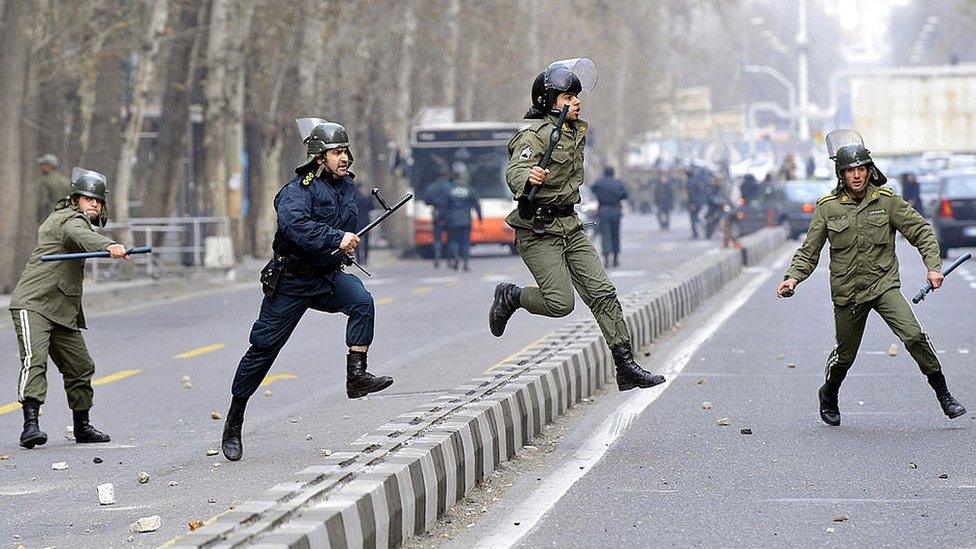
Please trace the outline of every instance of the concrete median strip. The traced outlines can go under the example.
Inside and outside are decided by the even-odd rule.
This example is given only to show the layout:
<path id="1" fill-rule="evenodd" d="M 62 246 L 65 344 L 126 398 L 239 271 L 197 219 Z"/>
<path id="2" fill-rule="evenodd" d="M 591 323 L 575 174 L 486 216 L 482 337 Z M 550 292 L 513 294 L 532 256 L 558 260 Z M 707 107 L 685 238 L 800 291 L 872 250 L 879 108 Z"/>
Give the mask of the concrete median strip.
<path id="1" fill-rule="evenodd" d="M 543 426 L 605 385 L 613 385 L 614 370 L 609 351 L 594 320 L 572 322 L 484 374 L 410 412 L 401 415 L 326 458 L 323 463 L 304 470 L 173 543 L 171 547 L 395 547 L 414 534 L 421 534 L 501 463 L 508 460 L 543 431 Z M 742 252 L 727 250 L 684 263 L 681 278 L 652 282 L 620 298 L 635 348 L 645 348 L 739 274 L 745 261 L 752 265 L 785 242 L 785 231 L 768 228 L 744 241 Z"/>

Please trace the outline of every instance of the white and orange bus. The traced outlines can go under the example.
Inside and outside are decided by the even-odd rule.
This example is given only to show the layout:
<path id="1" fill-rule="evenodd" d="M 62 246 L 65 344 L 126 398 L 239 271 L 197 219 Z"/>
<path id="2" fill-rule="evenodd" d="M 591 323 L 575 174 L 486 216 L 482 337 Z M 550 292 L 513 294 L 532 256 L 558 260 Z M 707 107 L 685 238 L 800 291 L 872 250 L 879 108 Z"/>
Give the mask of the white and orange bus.
<path id="1" fill-rule="evenodd" d="M 449 173 L 458 162 L 466 167 L 469 183 L 479 196 L 484 222 L 472 225 L 472 245 L 493 244 L 508 246 L 513 251 L 514 232 L 503 220 L 516 206 L 505 180 L 505 171 L 508 159 L 507 143 L 526 124 L 493 122 L 460 122 L 413 127 L 411 134 L 411 152 L 410 183 L 418 200 L 411 201 L 411 209 L 415 244 L 420 257 L 433 257 L 433 231 L 432 208 L 423 201 L 428 186 L 443 175 Z"/>

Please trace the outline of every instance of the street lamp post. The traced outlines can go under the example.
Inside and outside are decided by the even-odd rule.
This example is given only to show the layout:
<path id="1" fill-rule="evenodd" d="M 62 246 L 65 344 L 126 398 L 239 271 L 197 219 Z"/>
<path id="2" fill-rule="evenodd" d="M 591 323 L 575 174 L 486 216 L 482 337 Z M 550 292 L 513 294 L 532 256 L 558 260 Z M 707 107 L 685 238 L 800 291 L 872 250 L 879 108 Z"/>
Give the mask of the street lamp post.
<path id="1" fill-rule="evenodd" d="M 808 92 L 808 54 L 809 42 L 807 28 L 807 0 L 798 0 L 798 33 L 796 38 L 798 57 L 798 95 L 799 101 L 798 122 L 799 126 L 798 131 L 800 140 L 808 141 L 810 137 L 808 110 L 809 97 Z"/>
<path id="2" fill-rule="evenodd" d="M 797 93 L 795 85 L 781 73 L 772 67 L 757 65 L 744 65 L 742 69 L 745 73 L 758 74 L 765 74 L 772 77 L 785 87 L 788 93 L 788 100 L 789 118 L 791 126 L 791 130 L 795 130 L 796 117 L 797 113 Z"/>

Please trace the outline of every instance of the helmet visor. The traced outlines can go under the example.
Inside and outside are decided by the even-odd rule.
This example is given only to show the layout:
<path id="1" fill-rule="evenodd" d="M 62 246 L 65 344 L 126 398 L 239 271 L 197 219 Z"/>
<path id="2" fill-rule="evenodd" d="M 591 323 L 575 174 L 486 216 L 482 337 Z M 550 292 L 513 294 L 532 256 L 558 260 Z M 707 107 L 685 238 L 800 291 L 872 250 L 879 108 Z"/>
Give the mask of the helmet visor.
<path id="1" fill-rule="evenodd" d="M 848 145 L 857 145 L 864 146 L 864 142 L 862 137 L 856 130 L 848 128 L 833 130 L 827 135 L 825 139 L 828 155 L 829 158 L 834 158 L 840 149 Z"/>
<path id="2" fill-rule="evenodd" d="M 301 118 L 295 119 L 303 143 L 308 138 L 314 128 L 320 125 L 328 123 L 328 121 L 321 118 L 310 117 L 308 118 Z"/>
<path id="3" fill-rule="evenodd" d="M 82 177 L 85 176 L 91 177 L 99 180 L 105 185 L 107 185 L 107 180 L 106 176 L 98 172 L 79 167 L 75 167 L 72 169 L 71 178 L 72 182 L 76 181 Z"/>
<path id="4" fill-rule="evenodd" d="M 569 90 L 572 85 L 574 76 L 579 80 L 582 90 L 586 92 L 592 92 L 595 88 L 598 81 L 598 74 L 596 66 L 591 59 L 584 57 L 554 61 L 545 72 L 545 87 L 562 92 Z"/>

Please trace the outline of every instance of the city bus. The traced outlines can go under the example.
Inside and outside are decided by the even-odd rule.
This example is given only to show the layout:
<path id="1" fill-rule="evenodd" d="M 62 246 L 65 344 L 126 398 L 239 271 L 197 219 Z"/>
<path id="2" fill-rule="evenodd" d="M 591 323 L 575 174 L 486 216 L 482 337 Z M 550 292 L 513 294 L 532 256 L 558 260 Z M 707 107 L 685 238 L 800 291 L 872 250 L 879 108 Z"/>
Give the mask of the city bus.
<path id="1" fill-rule="evenodd" d="M 411 202 L 414 240 L 418 254 L 428 259 L 433 256 L 433 232 L 432 209 L 424 200 L 428 186 L 440 177 L 450 178 L 452 173 L 462 172 L 479 197 L 484 221 L 479 225 L 476 219 L 472 225 L 472 245 L 491 244 L 504 245 L 514 252 L 514 232 L 503 220 L 516 206 L 505 180 L 505 170 L 508 159 L 507 143 L 516 133 L 528 125 L 520 123 L 483 122 L 461 122 L 416 126 L 411 131 L 411 150 L 410 183 L 418 199 Z"/>

